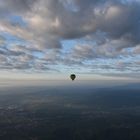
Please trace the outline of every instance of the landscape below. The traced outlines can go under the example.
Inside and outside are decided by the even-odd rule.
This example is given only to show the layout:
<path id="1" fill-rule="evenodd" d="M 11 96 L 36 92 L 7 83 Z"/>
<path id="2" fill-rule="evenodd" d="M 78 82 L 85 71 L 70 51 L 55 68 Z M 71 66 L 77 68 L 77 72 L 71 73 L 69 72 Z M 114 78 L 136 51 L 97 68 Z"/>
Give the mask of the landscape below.
<path id="1" fill-rule="evenodd" d="M 138 84 L 125 85 L 121 86 L 101 87 L 92 86 L 92 84 L 83 86 L 83 85 L 72 84 L 70 85 L 52 85 L 44 86 L 46 85 L 19 86 L 0 88 L 0 139 L 3 140 L 65 140 L 132 140 L 139 140 L 140 138 L 140 88 L 138 88 Z"/>

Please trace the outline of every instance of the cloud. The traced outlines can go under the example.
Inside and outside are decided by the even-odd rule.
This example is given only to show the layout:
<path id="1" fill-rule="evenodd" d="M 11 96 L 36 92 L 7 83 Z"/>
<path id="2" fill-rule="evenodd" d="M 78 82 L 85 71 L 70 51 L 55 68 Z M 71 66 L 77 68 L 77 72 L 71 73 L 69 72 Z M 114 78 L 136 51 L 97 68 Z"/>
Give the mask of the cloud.
<path id="1" fill-rule="evenodd" d="M 40 56 L 37 54 L 35 53 L 39 52 L 35 50 L 31 50 L 33 49 L 29 47 L 31 46 L 21 45 L 12 44 L 12 46 L 8 47 L 9 46 L 1 48 L 0 49 L 0 69 L 3 70 L 10 71 L 14 71 L 19 70 L 23 72 L 34 72 L 41 73 L 45 71 L 50 72 L 56 72 L 60 71 L 58 70 L 53 66 L 56 65 L 56 58 L 55 54 L 56 54 L 57 54 L 57 50 L 56 53 L 55 53 L 51 50 L 49 51 L 53 53 L 49 56 L 49 60 L 47 55 L 46 59 L 45 57 L 45 53 Z M 41 51 L 40 53 L 42 53 Z M 50 54 L 49 52 L 48 54 Z"/>
<path id="2" fill-rule="evenodd" d="M 98 43 L 93 43 L 86 41 L 86 44 L 85 42 L 81 44 L 80 43 L 73 48 L 71 52 L 71 57 L 73 57 L 77 59 L 81 59 L 82 61 L 85 60 L 91 60 L 95 59 L 93 60 L 100 58 L 106 59 L 110 58 L 114 59 L 120 57 L 126 57 L 130 55 L 130 52 L 129 54 L 128 49 L 132 47 L 132 50 L 131 55 L 133 55 L 136 50 L 137 52 L 136 48 L 131 46 L 132 44 L 128 41 L 121 39 L 115 40 L 111 39 L 113 40 L 104 40 L 102 43 L 102 41 Z"/>
<path id="3" fill-rule="evenodd" d="M 0 48 L 1 62 L 6 61 L 0 65 L 2 66 L 15 69 L 40 69 L 44 70 L 48 68 L 52 65 L 78 65 L 82 67 L 88 65 L 90 69 L 94 61 L 96 62 L 100 59 L 105 59 L 109 61 L 111 58 L 115 66 L 109 65 L 111 64 L 105 65 L 100 60 L 101 65 L 97 66 L 106 70 L 111 69 L 117 70 L 119 71 L 123 69 L 128 68 L 133 71 L 139 68 L 138 64 L 133 65 L 130 61 L 125 64 L 127 57 L 132 57 L 131 61 L 135 60 L 139 56 L 140 34 L 140 2 L 135 0 L 107 0 L 109 1 L 101 0 L 39 0 L 1 0 L 0 7 L 0 16 L 5 18 L 1 18 L 0 23 L 0 31 L 16 37 L 22 39 L 25 45 L 18 43 L 18 45 L 12 46 L 6 39 L 1 36 L 0 41 L 1 46 L 6 45 Z M 63 46 L 61 42 L 65 40 L 75 40 L 76 44 L 66 53 L 65 52 L 69 46 Z M 15 17 L 18 24 L 14 24 L 10 17 Z M 123 63 L 116 63 L 116 59 L 124 59 Z M 42 55 L 35 55 L 35 53 L 39 53 Z M 17 20 L 16 16 L 21 17 Z M 14 61 L 16 61 L 14 65 Z"/>
<path id="4" fill-rule="evenodd" d="M 27 0 L 22 1 L 8 1 L 6 5 L 12 7 L 17 4 L 21 7 L 24 9 L 24 14 L 23 18 L 28 24 L 28 28 L 25 35 L 32 33 L 31 38 L 35 39 L 35 36 L 39 40 L 47 38 L 55 39 L 53 37 L 57 38 L 57 40 L 61 39 L 69 39 L 82 37 L 91 33 L 95 33 L 96 31 L 100 30 L 107 33 L 111 37 L 115 37 L 119 38 L 122 37 L 126 39 L 128 38 L 134 41 L 138 41 L 139 29 L 139 21 L 140 17 L 139 14 L 139 10 L 140 4 L 137 2 L 123 4 L 121 1 L 116 2 L 112 1 L 114 0 L 105 2 L 102 0 L 98 1 L 96 0 L 92 1 L 90 0 L 86 1 L 80 0 L 71 0 L 71 4 L 72 2 L 78 9 L 75 13 L 67 8 L 70 3 L 69 1 L 59 0 L 58 1 L 52 0 L 33 1 Z M 21 33 L 23 29 L 18 29 L 17 34 Z M 13 27 L 7 26 L 8 30 Z M 12 9 L 16 9 L 17 5 Z M 14 27 L 10 30 L 14 31 Z M 32 31 L 29 33 L 28 30 Z M 20 35 L 23 36 L 24 33 Z M 2 2 L 5 3 L 7 2 Z"/>
<path id="5" fill-rule="evenodd" d="M 138 55 L 140 54 L 140 45 L 137 45 L 133 50 L 133 54 Z"/>
<path id="6" fill-rule="evenodd" d="M 5 44 L 5 40 L 7 40 L 2 36 L 0 34 L 0 46 L 3 46 Z"/>
<path id="7" fill-rule="evenodd" d="M 1 16 L 5 15 L 7 16 L 9 14 L 18 14 L 25 13 L 25 12 L 30 10 L 35 2 L 37 1 L 35 0 L 10 0 L 4 1 L 6 0 L 1 0 L 0 7 L 0 14 Z"/>

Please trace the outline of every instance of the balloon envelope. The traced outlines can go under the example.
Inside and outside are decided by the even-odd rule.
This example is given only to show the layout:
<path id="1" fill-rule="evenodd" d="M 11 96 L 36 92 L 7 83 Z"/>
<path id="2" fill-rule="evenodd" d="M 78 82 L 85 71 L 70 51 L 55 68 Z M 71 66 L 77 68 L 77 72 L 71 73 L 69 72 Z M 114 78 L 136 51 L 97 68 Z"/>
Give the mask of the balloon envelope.
<path id="1" fill-rule="evenodd" d="M 71 74 L 70 77 L 73 81 L 76 77 L 76 75 L 75 74 Z"/>

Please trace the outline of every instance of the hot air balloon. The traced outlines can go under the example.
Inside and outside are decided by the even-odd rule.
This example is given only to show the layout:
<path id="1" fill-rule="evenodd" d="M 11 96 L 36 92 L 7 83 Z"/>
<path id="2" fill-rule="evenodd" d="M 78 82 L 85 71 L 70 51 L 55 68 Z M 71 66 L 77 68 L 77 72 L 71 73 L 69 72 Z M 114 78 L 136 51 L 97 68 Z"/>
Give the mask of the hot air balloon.
<path id="1" fill-rule="evenodd" d="M 75 74 L 71 74 L 70 77 L 72 81 L 76 78 L 76 75 Z"/>

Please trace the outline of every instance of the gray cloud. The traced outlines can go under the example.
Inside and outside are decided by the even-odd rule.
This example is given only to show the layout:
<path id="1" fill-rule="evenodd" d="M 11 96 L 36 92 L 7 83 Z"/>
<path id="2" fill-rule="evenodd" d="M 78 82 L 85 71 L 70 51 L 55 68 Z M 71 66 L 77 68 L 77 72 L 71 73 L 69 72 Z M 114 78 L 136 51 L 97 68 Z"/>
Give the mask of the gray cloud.
<path id="1" fill-rule="evenodd" d="M 38 72 L 42 72 L 47 70 L 48 71 L 55 71 L 59 72 L 54 68 L 49 65 L 51 64 L 52 65 L 56 65 L 55 60 L 56 62 L 55 58 L 53 61 L 53 54 L 50 57 L 50 59 L 45 59 L 41 58 L 35 54 L 33 52 L 30 48 L 30 46 L 22 45 L 13 45 L 9 48 L 4 47 L 0 49 L 0 69 L 3 70 L 13 71 L 14 70 L 20 70 L 26 72 L 31 72 L 29 71 Z M 33 51 L 36 52 L 36 51 L 37 50 Z M 53 50 L 52 53 L 54 53 Z M 53 63 L 54 60 L 54 64 Z"/>
<path id="2" fill-rule="evenodd" d="M 110 37 L 115 37 L 119 38 L 122 37 L 126 39 L 130 39 L 135 42 L 139 41 L 139 22 L 140 18 L 139 14 L 140 10 L 140 6 L 139 2 L 134 2 L 130 4 L 129 1 L 125 4 L 120 1 L 115 2 L 110 0 L 106 2 L 102 0 L 98 1 L 96 0 L 92 1 L 90 0 L 86 1 L 80 0 L 71 0 L 71 3 L 75 4 L 76 7 L 79 7 L 77 11 L 75 12 L 68 10 L 68 8 L 64 5 L 69 5 L 70 2 L 65 0 L 47 0 L 35 1 L 34 3 L 30 0 L 25 0 L 23 1 L 13 1 L 3 2 L 5 4 L 9 6 L 9 7 L 13 7 L 15 5 L 14 9 L 16 9 L 16 7 L 24 7 L 25 14 L 23 18 L 29 25 L 30 30 L 35 34 L 37 38 L 41 35 L 40 39 L 41 37 L 45 38 L 46 37 L 47 38 L 49 33 L 49 38 L 51 35 L 51 39 L 55 36 L 57 36 L 57 39 L 63 38 L 66 39 L 76 38 L 81 37 L 87 35 L 91 33 L 95 33 L 98 30 L 100 30 L 108 33 Z M 18 3 L 19 6 L 17 6 Z M 27 7 L 32 7 L 30 8 Z"/>
<path id="3" fill-rule="evenodd" d="M 41 70 L 49 69 L 49 65 L 57 65 L 61 64 L 65 65 L 70 64 L 70 65 L 75 64 L 80 66 L 84 65 L 85 61 L 95 61 L 100 58 L 103 59 L 116 59 L 120 58 L 134 57 L 139 54 L 140 36 L 140 2 L 135 0 L 107 0 L 109 1 L 101 0 L 6 0 L 8 1 L 1 0 L 0 7 L 0 16 L 6 17 L 0 20 L 0 31 L 13 35 L 24 40 L 28 45 L 22 45 L 2 48 L 0 49 L 1 61 L 5 61 L 2 65 L 9 68 L 22 69 L 43 69 Z M 114 69 L 119 71 L 126 68 L 135 71 L 139 69 L 139 64 L 123 63 L 115 63 L 115 66 L 113 67 L 109 65 L 100 65 L 99 67 L 102 69 Z M 68 40 L 72 40 L 70 39 L 81 40 L 66 54 L 62 53 L 65 48 L 62 46 L 61 41 Z M 20 16 L 21 21 L 19 21 L 19 25 L 15 25 L 8 19 L 12 15 Z M 41 52 L 42 58 L 40 58 L 33 53 Z M 5 40 L 0 36 L 0 44 L 4 44 Z M 25 26 L 21 26 L 20 22 L 24 22 L 27 24 Z M 84 43 L 80 43 L 80 41 L 84 41 Z M 15 60 L 18 61 L 13 64 Z"/>
<path id="4" fill-rule="evenodd" d="M 0 34 L 0 46 L 3 46 L 5 43 L 6 39 L 2 36 Z"/>
<path id="5" fill-rule="evenodd" d="M 31 10 L 31 9 L 33 5 L 37 0 L 10 0 L 4 1 L 6 0 L 1 0 L 0 5 L 0 15 L 3 16 L 8 16 L 8 14 L 16 14 L 14 13 L 18 14 L 25 13 L 27 11 Z"/>

